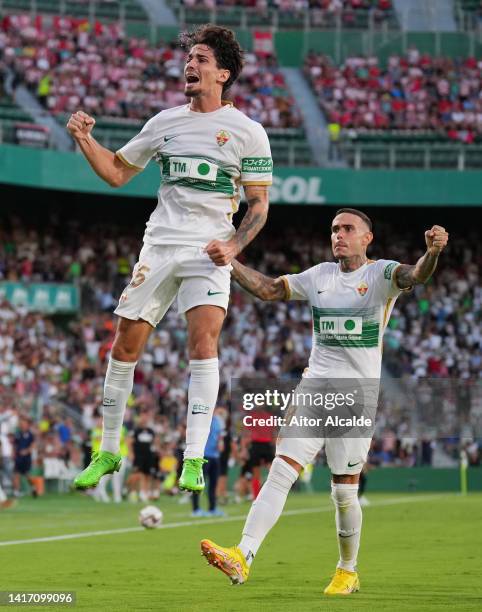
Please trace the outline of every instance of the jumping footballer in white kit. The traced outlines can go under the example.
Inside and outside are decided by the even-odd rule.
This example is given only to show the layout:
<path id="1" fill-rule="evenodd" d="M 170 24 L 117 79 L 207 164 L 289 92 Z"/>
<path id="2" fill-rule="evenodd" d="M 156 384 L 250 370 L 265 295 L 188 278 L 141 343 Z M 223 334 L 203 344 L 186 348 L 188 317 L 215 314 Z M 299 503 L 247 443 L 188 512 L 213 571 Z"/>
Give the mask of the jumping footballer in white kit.
<path id="1" fill-rule="evenodd" d="M 308 300 L 312 311 L 313 335 L 311 355 L 298 390 L 308 383 L 310 379 L 362 379 L 379 380 L 381 372 L 383 334 L 395 301 L 401 292 L 429 279 L 436 267 L 439 254 L 447 244 L 448 235 L 444 228 L 436 225 L 424 233 L 428 252 L 413 266 L 389 260 L 370 261 L 366 255 L 367 247 L 373 241 L 372 223 L 364 213 L 355 209 L 346 208 L 338 210 L 331 226 L 332 251 L 339 263 L 323 262 L 301 273 L 273 279 L 233 261 L 233 278 L 250 293 L 264 300 Z M 278 439 L 276 454 L 266 482 L 250 510 L 238 546 L 224 548 L 207 539 L 201 542 L 201 549 L 210 564 L 221 570 L 236 584 L 246 582 L 250 566 L 262 542 L 281 514 L 288 494 L 302 469 L 313 461 L 324 445 L 332 479 L 332 497 L 336 511 L 336 525 L 340 557 L 333 579 L 323 592 L 328 595 L 347 594 L 360 590 L 356 564 L 362 524 L 362 513 L 357 493 L 359 476 L 368 454 L 371 438 L 328 437 L 324 438 L 302 438 L 283 436 Z"/>
<path id="2" fill-rule="evenodd" d="M 120 318 L 106 374 L 103 402 L 103 434 L 100 452 L 94 455 L 90 464 L 74 481 L 76 488 L 94 487 L 103 475 L 118 470 L 120 465 L 119 440 L 127 400 L 132 390 L 134 370 L 148 337 L 177 297 L 178 312 L 186 315 L 191 376 L 189 381 L 186 445 L 180 488 L 193 491 L 202 491 L 204 487 L 203 467 L 205 446 L 219 389 L 218 339 L 229 302 L 231 261 L 258 233 L 265 223 L 268 209 L 268 187 L 272 181 L 272 161 L 268 138 L 262 126 L 221 99 L 242 71 L 242 51 L 232 31 L 219 26 L 207 25 L 179 37 L 188 54 L 185 66 L 185 93 L 191 103 L 160 112 L 146 123 L 141 132 L 115 153 L 103 148 L 91 135 L 95 120 L 80 111 L 71 116 L 67 127 L 96 173 L 113 187 L 121 186 L 145 168 L 151 158 L 159 164 L 161 177 L 157 206 L 147 223 L 141 252 L 130 282 L 122 294 L 115 312 Z M 248 209 L 237 231 L 232 224 L 233 214 L 238 210 L 241 184 L 244 188 Z"/>

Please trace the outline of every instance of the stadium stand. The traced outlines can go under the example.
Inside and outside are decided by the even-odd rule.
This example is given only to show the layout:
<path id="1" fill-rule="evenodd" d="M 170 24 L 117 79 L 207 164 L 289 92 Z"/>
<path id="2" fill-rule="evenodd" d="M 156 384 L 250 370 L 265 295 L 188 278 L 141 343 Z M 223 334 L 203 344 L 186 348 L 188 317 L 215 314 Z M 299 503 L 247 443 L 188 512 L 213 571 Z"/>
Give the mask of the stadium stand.
<path id="1" fill-rule="evenodd" d="M 349 29 L 376 28 L 398 28 L 397 18 L 391 0 L 273 0 L 233 2 L 232 0 L 190 0 L 172 1 L 170 3 L 182 23 L 202 23 L 213 21 L 230 26 L 259 27 L 271 24 L 284 29 L 299 29 L 307 26 L 322 29 L 334 29 L 338 27 Z"/>
<path id="2" fill-rule="evenodd" d="M 11 97 L 4 95 L 0 100 L 0 142 L 13 142 L 19 144 L 44 147 L 48 146 L 49 138 L 48 129 L 36 124 L 30 115 L 17 106 Z"/>
<path id="3" fill-rule="evenodd" d="M 464 21 L 471 22 L 473 26 L 480 25 L 482 18 L 482 4 L 481 0 L 455 0 L 454 5 L 456 19 L 460 22 L 458 23 L 462 25 Z"/>
<path id="4" fill-rule="evenodd" d="M 348 57 L 342 66 L 335 66 L 329 57 L 311 52 L 305 59 L 305 72 L 335 135 L 334 148 L 339 148 L 352 165 L 368 167 L 461 167 L 482 167 L 482 147 L 475 144 L 482 141 L 482 109 L 480 96 L 482 64 L 474 57 L 457 60 L 420 53 L 416 48 L 411 48 L 405 56 L 391 56 L 385 68 L 381 66 L 377 57 Z"/>
<path id="5" fill-rule="evenodd" d="M 54 17 L 51 22 L 36 22 L 26 15 L 6 17 L 3 21 L 4 55 L 7 66 L 14 72 L 17 83 L 23 83 L 37 96 L 49 113 L 53 113 L 64 125 L 69 113 L 81 108 L 97 118 L 95 136 L 107 147 L 116 150 L 140 130 L 143 121 L 164 109 L 187 102 L 182 90 L 184 52 L 173 43 L 150 46 L 145 39 L 126 38 L 120 24 L 102 24 L 97 22 L 91 27 L 75 19 Z M 247 53 L 244 72 L 230 93 L 236 106 L 255 120 L 262 122 L 272 139 L 274 160 L 279 163 L 304 164 L 311 162 L 310 152 L 305 140 L 299 112 L 274 58 Z"/>

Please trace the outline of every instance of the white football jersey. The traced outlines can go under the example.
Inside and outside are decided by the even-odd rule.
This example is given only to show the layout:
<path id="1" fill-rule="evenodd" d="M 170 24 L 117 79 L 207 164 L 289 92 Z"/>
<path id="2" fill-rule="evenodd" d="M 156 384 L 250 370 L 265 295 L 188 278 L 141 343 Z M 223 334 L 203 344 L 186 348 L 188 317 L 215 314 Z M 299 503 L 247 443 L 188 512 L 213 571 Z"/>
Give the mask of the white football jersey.
<path id="1" fill-rule="evenodd" d="M 205 113 L 192 111 L 189 104 L 162 111 L 148 121 L 141 132 L 115 153 L 123 162 L 141 171 L 153 157 L 160 167 L 161 183 L 158 193 L 158 204 L 147 223 L 144 238 L 144 243 L 159 245 L 183 245 L 203 247 L 212 239 L 227 240 L 235 233 L 231 218 L 238 209 L 240 198 L 240 185 L 270 185 L 272 181 L 272 159 L 268 138 L 263 126 L 249 118 L 230 104 L 226 104 L 216 111 Z"/>
<path id="2" fill-rule="evenodd" d="M 380 260 L 368 262 L 355 271 L 347 273 L 341 271 L 339 264 L 328 262 L 319 264 L 299 274 L 283 276 L 290 300 L 309 300 L 312 312 L 313 330 L 313 343 L 308 367 L 302 376 L 310 378 L 364 378 L 379 379 L 381 374 L 382 342 L 383 335 L 395 302 L 401 290 L 396 286 L 393 275 L 399 263 L 391 260 Z"/>

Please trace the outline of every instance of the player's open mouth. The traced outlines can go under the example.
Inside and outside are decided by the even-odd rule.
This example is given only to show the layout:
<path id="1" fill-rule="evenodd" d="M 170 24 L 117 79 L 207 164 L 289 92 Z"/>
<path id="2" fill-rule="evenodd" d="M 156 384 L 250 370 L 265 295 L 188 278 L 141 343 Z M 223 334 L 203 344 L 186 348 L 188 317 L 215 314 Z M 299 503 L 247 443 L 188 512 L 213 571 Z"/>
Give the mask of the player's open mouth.
<path id="1" fill-rule="evenodd" d="M 186 75 L 186 83 L 189 84 L 194 84 L 199 82 L 199 78 L 197 75 L 193 74 L 188 74 L 190 75 Z"/>

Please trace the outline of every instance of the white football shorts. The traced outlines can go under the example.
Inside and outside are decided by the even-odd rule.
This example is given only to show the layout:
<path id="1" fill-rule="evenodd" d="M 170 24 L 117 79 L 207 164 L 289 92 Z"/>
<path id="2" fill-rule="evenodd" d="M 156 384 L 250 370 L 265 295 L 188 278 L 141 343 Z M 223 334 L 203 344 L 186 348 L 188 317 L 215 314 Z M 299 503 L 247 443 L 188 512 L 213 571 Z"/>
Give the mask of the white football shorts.
<path id="1" fill-rule="evenodd" d="M 304 467 L 315 460 L 318 453 L 324 448 L 331 473 L 335 475 L 352 475 L 360 473 L 366 461 L 372 438 L 286 438 L 278 439 L 276 450 L 276 454 L 289 457 Z"/>
<path id="2" fill-rule="evenodd" d="M 318 453 L 324 448 L 331 473 L 335 475 L 353 475 L 361 472 L 369 451 L 372 437 L 355 437 L 327 435 L 323 437 L 309 437 L 310 429 L 305 429 L 306 437 L 297 437 L 295 433 L 301 433 L 302 427 L 298 432 L 287 428 L 284 432 L 282 427 L 277 442 L 276 454 L 289 457 L 304 467 L 315 460 Z M 323 380 L 302 378 L 294 393 L 314 393 L 322 388 Z M 314 408 L 292 405 L 285 416 L 288 422 L 293 415 L 299 416 L 306 415 L 307 417 L 324 415 Z M 369 406 L 376 408 L 376 402 L 378 394 L 378 386 L 365 381 L 364 397 L 368 402 L 364 408 L 367 415 Z M 323 428 L 314 428 L 310 431 L 314 434 L 318 432 L 323 433 Z M 340 380 L 340 390 L 346 387 L 347 381 Z M 337 379 L 332 379 L 332 383 Z M 374 412 L 372 416 L 374 421 Z"/>
<path id="3" fill-rule="evenodd" d="M 189 246 L 165 246 L 144 244 L 132 274 L 132 280 L 123 291 L 115 312 L 119 316 L 134 320 L 142 319 L 156 327 L 177 296 L 179 315 L 195 307 L 201 305 L 213 305 L 221 307 L 226 311 L 229 303 L 231 265 L 216 266 L 202 248 Z"/>

